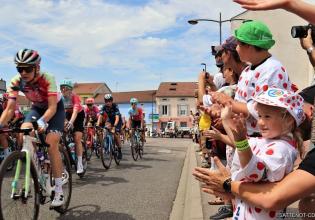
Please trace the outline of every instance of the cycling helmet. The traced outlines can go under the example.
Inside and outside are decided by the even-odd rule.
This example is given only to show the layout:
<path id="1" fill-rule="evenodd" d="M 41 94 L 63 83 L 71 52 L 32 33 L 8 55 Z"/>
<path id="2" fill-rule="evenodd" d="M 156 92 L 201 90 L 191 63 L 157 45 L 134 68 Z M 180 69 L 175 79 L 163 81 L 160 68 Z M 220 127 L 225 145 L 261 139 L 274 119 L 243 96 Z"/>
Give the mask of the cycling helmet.
<path id="1" fill-rule="evenodd" d="M 62 86 L 66 86 L 72 89 L 74 87 L 72 81 L 70 80 L 64 79 L 66 80 L 62 80 L 61 84 L 60 82 L 60 88 Z"/>
<path id="2" fill-rule="evenodd" d="M 131 98 L 130 100 L 130 104 L 138 104 L 138 100 L 135 98 Z"/>
<path id="3" fill-rule="evenodd" d="M 41 60 L 41 58 L 37 51 L 29 49 L 20 49 L 22 50 L 18 51 L 14 59 L 14 63 L 15 62 L 17 66 L 25 64 L 26 65 L 39 65 Z"/>
<path id="4" fill-rule="evenodd" d="M 85 104 L 89 105 L 89 104 L 93 105 L 95 102 L 94 98 L 88 98 L 85 100 Z"/>
<path id="5" fill-rule="evenodd" d="M 113 101 L 113 99 L 112 94 L 105 94 L 104 96 L 104 100 L 109 100 Z"/>

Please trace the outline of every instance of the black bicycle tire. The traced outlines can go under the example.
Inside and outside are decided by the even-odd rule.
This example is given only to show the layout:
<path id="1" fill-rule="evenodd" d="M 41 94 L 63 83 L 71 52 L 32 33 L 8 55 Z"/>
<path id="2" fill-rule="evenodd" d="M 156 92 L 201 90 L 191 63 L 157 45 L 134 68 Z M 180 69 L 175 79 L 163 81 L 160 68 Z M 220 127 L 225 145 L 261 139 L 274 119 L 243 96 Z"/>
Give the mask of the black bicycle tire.
<path id="1" fill-rule="evenodd" d="M 135 136 L 133 136 L 134 140 L 131 145 L 131 150 L 132 156 L 135 162 L 136 160 L 137 162 L 138 157 L 138 153 L 136 149 L 137 142 Z"/>
<path id="2" fill-rule="evenodd" d="M 54 208 L 54 210 L 61 214 L 64 214 L 67 210 L 69 206 L 71 200 L 72 192 L 72 181 L 71 166 L 69 156 L 66 149 L 65 148 L 61 146 L 59 149 L 60 153 L 64 155 L 65 164 L 66 168 L 67 171 L 69 176 L 68 180 L 69 186 L 68 185 L 69 191 L 69 192 L 66 202 L 65 200 L 65 204 L 59 207 Z"/>
<path id="3" fill-rule="evenodd" d="M 30 173 L 33 180 L 34 186 L 34 196 L 35 194 L 34 201 L 34 209 L 33 220 L 37 220 L 38 219 L 40 204 L 39 200 L 40 194 L 40 188 L 36 171 L 34 164 L 31 161 Z M 6 168 L 8 164 L 13 163 L 19 159 L 25 160 L 25 152 L 17 151 L 13 152 L 2 162 L 2 163 L 0 167 L 0 190 L 2 187 L 2 182 L 4 174 L 4 172 L 8 172 Z M 1 202 L 1 198 L 0 201 L 0 219 L 4 219 L 2 211 L 3 211 Z M 1 197 L 1 189 L 0 191 L 0 199 Z"/>
<path id="4" fill-rule="evenodd" d="M 110 168 L 112 160 L 112 150 L 110 150 L 109 155 L 109 160 L 108 164 L 106 164 L 104 156 L 104 152 L 105 148 L 104 150 L 105 146 L 104 146 L 106 143 L 106 135 L 101 146 L 100 150 L 100 154 L 101 160 L 103 165 L 106 170 Z"/>

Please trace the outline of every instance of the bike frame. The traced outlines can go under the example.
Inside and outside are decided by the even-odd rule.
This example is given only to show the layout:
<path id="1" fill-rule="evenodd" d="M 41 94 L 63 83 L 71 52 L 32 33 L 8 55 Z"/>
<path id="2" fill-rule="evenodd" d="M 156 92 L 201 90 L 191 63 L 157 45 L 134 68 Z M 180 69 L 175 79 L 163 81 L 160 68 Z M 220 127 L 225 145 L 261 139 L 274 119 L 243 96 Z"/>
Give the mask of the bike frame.
<path id="1" fill-rule="evenodd" d="M 33 142 L 38 143 L 38 139 L 29 135 L 23 135 L 23 147 L 21 151 L 25 152 L 26 158 L 25 183 L 24 181 L 25 194 L 25 198 L 27 198 L 29 192 L 30 186 L 31 164 L 32 160 L 36 168 L 36 171 L 37 177 L 40 172 L 42 167 L 38 166 L 38 158 L 36 152 L 33 147 Z M 20 158 L 17 163 L 14 179 L 11 185 L 12 189 L 11 198 L 13 198 L 15 193 L 16 193 L 18 183 L 19 175 L 20 177 L 22 162 Z"/>
<path id="2" fill-rule="evenodd" d="M 108 137 L 109 140 L 108 141 L 109 144 L 108 149 L 111 154 L 113 150 L 113 145 L 112 147 L 114 139 L 114 134 L 109 131 L 109 129 L 105 128 L 104 129 L 104 134 L 105 132 L 103 142 L 107 143 L 106 142 Z"/>

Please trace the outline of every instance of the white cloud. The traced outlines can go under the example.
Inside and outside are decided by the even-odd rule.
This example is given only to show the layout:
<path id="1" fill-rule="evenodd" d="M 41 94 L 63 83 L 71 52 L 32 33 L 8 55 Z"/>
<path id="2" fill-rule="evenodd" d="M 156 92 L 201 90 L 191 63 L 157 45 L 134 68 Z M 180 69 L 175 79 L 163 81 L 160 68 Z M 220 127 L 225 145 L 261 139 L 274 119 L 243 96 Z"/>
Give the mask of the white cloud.
<path id="1" fill-rule="evenodd" d="M 0 10 L 1 17 L 0 24 L 0 58 L 0 66 L 8 61 L 8 69 L 13 67 L 12 57 L 18 49 L 25 47 L 37 49 L 43 55 L 43 65 L 60 78 L 65 76 L 74 77 L 79 81 L 94 81 L 103 80 L 112 85 L 119 78 L 121 88 L 127 89 L 131 88 L 130 79 L 139 81 L 139 87 L 152 86 L 160 80 L 190 80 L 194 78 L 194 74 L 201 69 L 200 62 L 214 63 L 210 58 L 210 45 L 217 44 L 219 35 L 218 30 L 218 24 L 209 22 L 202 22 L 194 26 L 188 25 L 187 20 L 194 18 L 202 18 L 217 19 L 221 9 L 224 20 L 243 10 L 230 0 L 153 0 L 144 5 L 120 4 L 115 4 L 102 0 L 25 0 L 22 5 L 20 0 L 2 0 Z M 89 74 L 78 75 L 79 71 Z"/>

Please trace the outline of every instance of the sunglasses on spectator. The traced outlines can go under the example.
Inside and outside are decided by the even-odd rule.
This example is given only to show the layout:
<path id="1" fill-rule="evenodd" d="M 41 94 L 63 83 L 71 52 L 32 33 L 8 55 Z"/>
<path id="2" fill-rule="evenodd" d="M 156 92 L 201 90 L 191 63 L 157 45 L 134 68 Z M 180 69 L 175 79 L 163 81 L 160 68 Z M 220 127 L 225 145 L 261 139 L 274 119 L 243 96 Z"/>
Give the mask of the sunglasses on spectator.
<path id="1" fill-rule="evenodd" d="M 32 66 L 27 66 L 23 67 L 16 67 L 18 72 L 21 73 L 24 71 L 27 73 L 31 73 L 33 71 L 34 67 Z"/>

